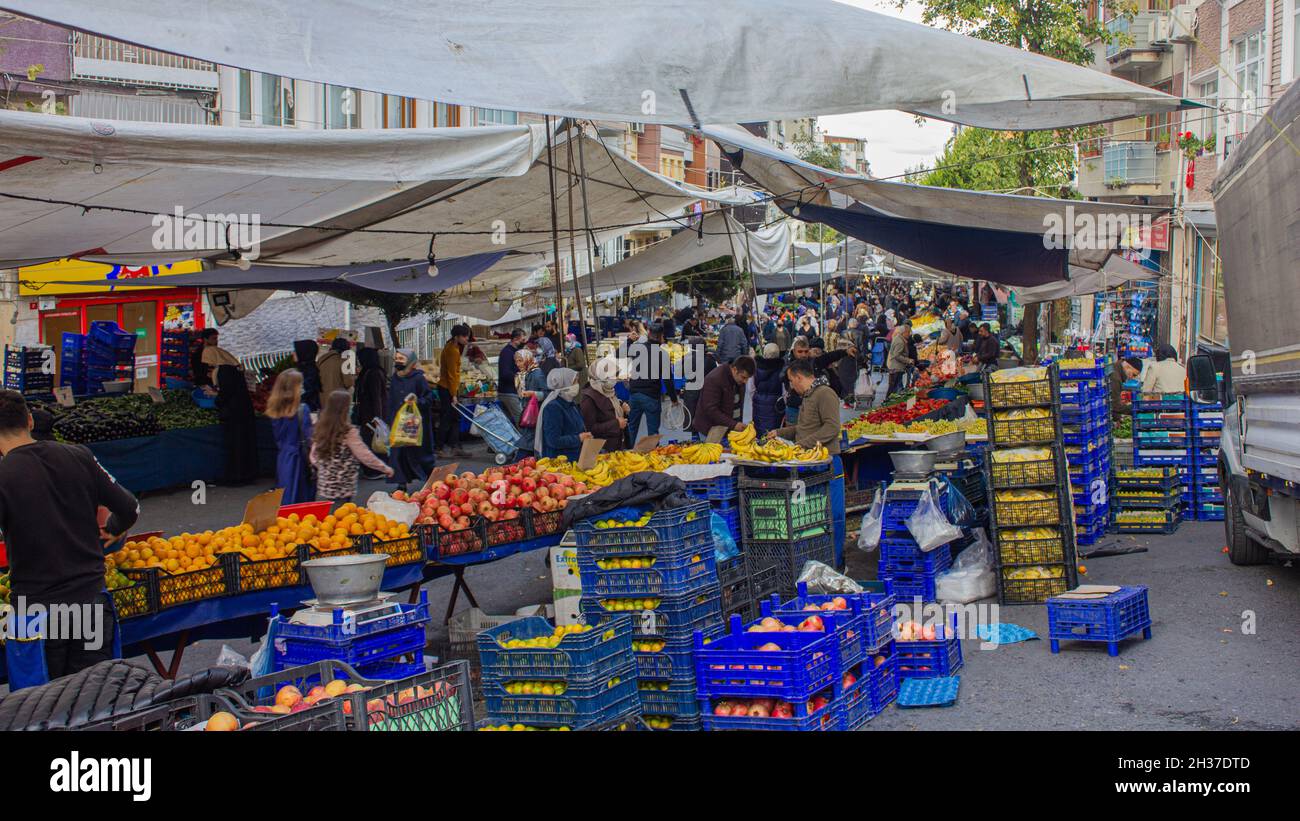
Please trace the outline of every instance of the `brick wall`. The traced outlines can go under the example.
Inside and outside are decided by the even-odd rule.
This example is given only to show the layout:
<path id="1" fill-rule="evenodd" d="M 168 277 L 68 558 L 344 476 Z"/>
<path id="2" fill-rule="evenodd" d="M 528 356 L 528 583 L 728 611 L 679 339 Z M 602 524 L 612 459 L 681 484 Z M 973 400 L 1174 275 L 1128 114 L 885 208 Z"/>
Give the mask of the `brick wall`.
<path id="1" fill-rule="evenodd" d="M 1196 42 L 1192 48 L 1190 77 L 1195 77 L 1205 71 L 1215 68 L 1219 58 L 1220 26 L 1220 8 L 1216 0 L 1205 0 L 1197 9 Z"/>

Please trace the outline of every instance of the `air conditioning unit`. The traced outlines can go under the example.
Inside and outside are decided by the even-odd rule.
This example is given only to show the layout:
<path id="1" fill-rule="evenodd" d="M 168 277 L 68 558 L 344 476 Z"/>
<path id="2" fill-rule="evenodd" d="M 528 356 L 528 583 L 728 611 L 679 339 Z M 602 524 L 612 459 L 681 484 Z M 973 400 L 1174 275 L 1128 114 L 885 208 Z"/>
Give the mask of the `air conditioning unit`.
<path id="1" fill-rule="evenodd" d="M 1169 41 L 1169 27 L 1170 21 L 1168 15 L 1160 15 L 1155 17 L 1150 21 L 1149 34 L 1149 42 L 1153 45 L 1166 45 Z"/>
<path id="2" fill-rule="evenodd" d="M 1169 13 L 1168 19 L 1169 31 L 1168 38 L 1170 42 L 1190 44 L 1195 42 L 1196 24 L 1197 20 L 1194 8 L 1190 5 L 1186 4 L 1173 8 Z"/>
<path id="3" fill-rule="evenodd" d="M 645 123 L 630 123 L 629 128 L 630 132 L 636 134 L 645 134 Z"/>

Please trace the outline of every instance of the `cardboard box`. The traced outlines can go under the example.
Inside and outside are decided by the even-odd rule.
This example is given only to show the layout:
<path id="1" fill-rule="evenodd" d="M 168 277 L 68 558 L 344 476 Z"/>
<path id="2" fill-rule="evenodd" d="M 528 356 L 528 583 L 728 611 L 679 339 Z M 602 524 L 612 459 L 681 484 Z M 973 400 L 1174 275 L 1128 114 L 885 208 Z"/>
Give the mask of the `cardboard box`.
<path id="1" fill-rule="evenodd" d="M 553 596 L 556 625 L 572 625 L 580 622 L 580 600 L 582 591 L 577 562 L 577 548 L 570 546 L 558 546 L 551 548 L 550 552 L 553 587 Z"/>

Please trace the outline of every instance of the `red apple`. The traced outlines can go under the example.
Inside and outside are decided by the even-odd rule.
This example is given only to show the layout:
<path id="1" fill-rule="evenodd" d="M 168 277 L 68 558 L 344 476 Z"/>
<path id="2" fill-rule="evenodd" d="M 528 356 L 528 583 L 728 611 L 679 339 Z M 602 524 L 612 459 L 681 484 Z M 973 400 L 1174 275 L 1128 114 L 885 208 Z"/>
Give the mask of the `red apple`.
<path id="1" fill-rule="evenodd" d="M 730 716 L 732 713 L 732 704 L 728 701 L 719 701 L 714 710 L 714 716 Z"/>
<path id="2" fill-rule="evenodd" d="M 798 625 L 798 630 L 802 632 L 825 632 L 825 626 L 821 616 L 810 616 Z"/>
<path id="3" fill-rule="evenodd" d="M 747 715 L 751 717 L 770 717 L 770 710 L 763 704 L 757 701 L 750 704 Z"/>
<path id="4" fill-rule="evenodd" d="M 744 716 L 748 715 L 749 706 L 748 702 L 736 702 L 732 707 L 731 716 Z"/>
<path id="5" fill-rule="evenodd" d="M 778 701 L 775 705 L 771 713 L 772 717 L 786 719 L 793 718 L 793 705 L 785 701 Z"/>

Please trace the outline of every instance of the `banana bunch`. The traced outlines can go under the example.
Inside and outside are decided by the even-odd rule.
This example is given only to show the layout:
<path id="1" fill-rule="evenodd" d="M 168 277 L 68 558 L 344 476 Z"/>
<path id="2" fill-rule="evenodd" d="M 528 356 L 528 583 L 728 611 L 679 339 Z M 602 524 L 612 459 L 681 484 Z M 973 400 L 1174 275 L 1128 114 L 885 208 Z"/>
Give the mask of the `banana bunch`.
<path id="1" fill-rule="evenodd" d="M 1027 408 L 1023 409 L 1017 409 L 995 412 L 994 419 L 1000 421 L 1018 420 L 1027 419 L 1043 419 L 1050 418 L 1052 414 L 1048 409 L 1042 408 Z"/>
<path id="2" fill-rule="evenodd" d="M 1019 527 L 999 530 L 999 538 L 1004 542 L 1023 541 L 1058 538 L 1059 534 L 1055 529 L 1047 527 Z"/>
<path id="3" fill-rule="evenodd" d="M 740 431 L 734 431 L 728 434 L 728 441 L 733 451 L 739 454 L 743 451 L 747 450 L 753 446 L 757 437 L 756 430 L 752 423 L 747 425 Z"/>
<path id="4" fill-rule="evenodd" d="M 720 460 L 723 449 L 722 444 L 698 443 L 684 447 L 681 451 L 682 458 L 689 464 L 708 464 L 715 463 Z"/>
<path id="5" fill-rule="evenodd" d="M 1047 372 L 1045 368 L 1039 367 L 1022 367 L 995 371 L 990 374 L 990 381 L 999 384 L 1037 381 L 1046 378 Z"/>
<path id="6" fill-rule="evenodd" d="M 811 462 L 824 461 L 829 458 L 829 451 L 819 443 L 811 449 L 803 447 L 779 438 L 775 438 L 762 442 L 755 441 L 752 426 L 747 426 L 744 430 L 731 434 L 730 442 L 734 453 L 740 458 L 752 461 L 776 463 L 783 462 Z"/>
<path id="7" fill-rule="evenodd" d="M 1034 501 L 1044 501 L 1056 499 L 1055 493 L 1037 489 L 1008 489 L 996 491 L 995 495 L 996 501 L 1003 502 Z"/>

